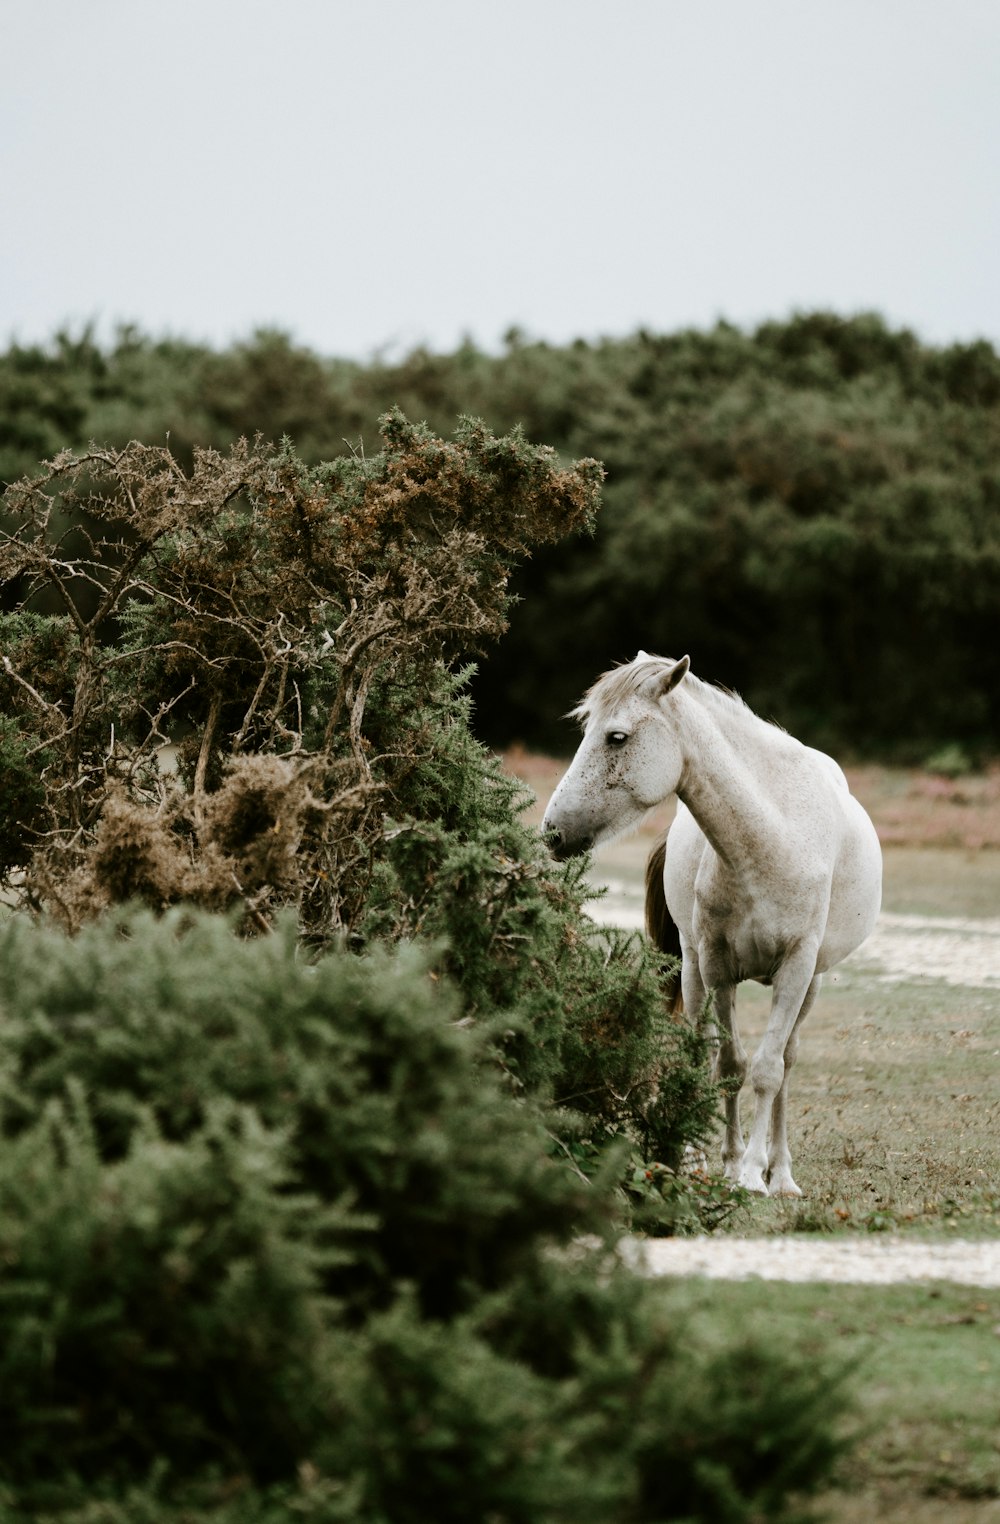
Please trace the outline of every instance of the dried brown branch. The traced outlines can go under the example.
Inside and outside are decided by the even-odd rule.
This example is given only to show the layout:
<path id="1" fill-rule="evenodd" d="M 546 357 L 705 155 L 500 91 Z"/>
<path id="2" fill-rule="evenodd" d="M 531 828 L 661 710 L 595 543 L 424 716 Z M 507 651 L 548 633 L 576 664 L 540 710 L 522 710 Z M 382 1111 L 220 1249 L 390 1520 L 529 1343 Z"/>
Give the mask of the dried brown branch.
<path id="1" fill-rule="evenodd" d="M 161 905 L 179 897 L 218 907 L 238 896 L 249 924 L 262 927 L 281 904 L 294 904 L 311 935 L 322 938 L 355 925 L 383 844 L 385 817 L 434 748 L 413 706 L 439 703 L 444 666 L 504 629 L 507 577 L 513 557 L 581 522 L 592 512 L 598 481 L 589 467 L 575 474 L 521 440 L 499 441 L 475 425 L 447 444 L 393 415 L 386 423 L 383 456 L 345 460 L 309 473 L 292 455 L 241 440 L 228 455 L 198 450 L 189 477 L 166 450 L 140 445 L 57 457 L 34 479 L 10 488 L 5 506 L 18 528 L 0 536 L 0 578 L 30 577 L 33 596 L 58 613 L 22 618 L 0 673 L 0 714 L 13 714 L 23 735 L 22 763 L 29 770 L 42 745 L 53 752 L 44 779 L 46 819 L 24 873 L 23 903 L 51 904 L 70 925 L 128 891 Z M 158 778 L 153 751 L 170 741 L 177 750 L 177 777 Z"/>

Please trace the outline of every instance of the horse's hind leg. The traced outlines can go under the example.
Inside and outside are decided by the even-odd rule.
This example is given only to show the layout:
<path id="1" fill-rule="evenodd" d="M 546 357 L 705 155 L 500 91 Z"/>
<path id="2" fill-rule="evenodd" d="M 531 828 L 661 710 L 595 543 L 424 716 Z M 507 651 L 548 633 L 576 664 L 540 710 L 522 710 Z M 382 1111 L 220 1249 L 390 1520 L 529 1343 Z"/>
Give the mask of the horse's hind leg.
<path id="1" fill-rule="evenodd" d="M 700 970 L 696 953 L 689 945 L 682 945 L 682 988 L 684 1008 L 693 1016 L 703 1018 L 705 1035 L 718 1041 L 713 1068 L 713 1079 L 735 1081 L 727 1086 L 725 1096 L 725 1136 L 722 1155 L 726 1178 L 735 1181 L 738 1177 L 744 1150 L 744 1143 L 739 1120 L 739 1092 L 746 1075 L 747 1057 L 734 1026 L 734 991 L 732 987 L 714 990 L 711 1004 L 706 1004 L 707 992 Z"/>
<path id="2" fill-rule="evenodd" d="M 771 1139 L 769 1151 L 769 1195 L 800 1196 L 801 1192 L 792 1176 L 790 1155 L 787 1137 L 787 1097 L 789 1077 L 797 1055 L 800 1025 L 813 1004 L 821 982 L 820 976 L 816 976 L 810 985 L 784 1051 L 784 1077 L 773 1104 L 771 1120 Z"/>
<path id="3" fill-rule="evenodd" d="M 735 988 L 723 987 L 715 991 L 715 1009 L 719 1032 L 719 1044 L 716 1057 L 716 1079 L 724 1084 L 725 1132 L 722 1157 L 726 1179 L 738 1181 L 744 1155 L 744 1144 L 739 1115 L 739 1095 L 747 1073 L 747 1055 L 739 1036 L 735 1021 Z"/>

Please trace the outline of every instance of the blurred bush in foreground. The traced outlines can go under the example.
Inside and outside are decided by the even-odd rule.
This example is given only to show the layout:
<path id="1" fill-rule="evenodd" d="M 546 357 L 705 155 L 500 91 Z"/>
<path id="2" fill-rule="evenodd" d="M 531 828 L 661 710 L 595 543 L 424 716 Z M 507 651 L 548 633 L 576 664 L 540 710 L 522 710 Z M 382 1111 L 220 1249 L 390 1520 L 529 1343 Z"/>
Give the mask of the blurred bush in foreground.
<path id="1" fill-rule="evenodd" d="M 541 1112 L 515 1101 L 488 1061 L 486 1034 L 462 1022 L 462 1002 L 416 949 L 304 958 L 290 918 L 268 937 L 239 941 L 221 918 L 177 912 L 156 920 L 147 911 L 84 929 L 74 940 L 14 917 L 0 932 L 0 1517 L 98 1523 L 320 1520 L 370 1524 L 479 1519 L 564 1523 L 802 1518 L 801 1495 L 822 1485 L 839 1450 L 844 1401 L 838 1378 L 821 1362 L 756 1341 L 714 1341 L 672 1313 L 672 1298 L 618 1266 L 607 1236 L 616 1212 L 611 1178 L 588 1182 L 549 1159 Z"/>

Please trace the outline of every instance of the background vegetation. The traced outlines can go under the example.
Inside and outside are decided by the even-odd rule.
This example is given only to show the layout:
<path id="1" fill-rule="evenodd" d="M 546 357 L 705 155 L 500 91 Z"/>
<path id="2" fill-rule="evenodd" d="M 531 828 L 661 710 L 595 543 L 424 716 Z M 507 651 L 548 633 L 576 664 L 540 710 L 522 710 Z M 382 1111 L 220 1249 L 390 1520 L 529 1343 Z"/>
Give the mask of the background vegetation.
<path id="1" fill-rule="evenodd" d="M 745 333 L 731 327 L 553 347 L 511 334 L 502 355 L 486 355 L 469 344 L 446 356 L 422 352 L 363 364 L 321 358 L 278 333 L 262 332 L 222 353 L 179 340 L 155 341 L 128 329 L 104 347 L 86 333 L 41 347 L 13 347 L 0 360 L 0 476 L 10 480 L 67 445 L 165 441 L 185 463 L 195 445 L 226 447 L 237 436 L 291 437 L 306 463 L 373 448 L 379 414 L 392 405 L 446 433 L 460 414 L 474 414 L 502 433 L 519 423 L 567 460 L 594 455 L 607 467 L 605 506 L 595 533 L 539 551 L 513 582 L 524 601 L 476 681 L 477 730 L 492 742 L 524 741 L 568 751 L 572 735 L 557 722 L 597 673 L 642 646 L 674 655 L 689 650 L 700 675 L 725 682 L 803 737 L 844 753 L 918 762 L 948 744 L 970 759 L 1000 750 L 1000 643 L 995 639 L 1000 581 L 1000 360 L 987 342 L 933 349 L 871 315 L 849 319 L 814 312 Z"/>

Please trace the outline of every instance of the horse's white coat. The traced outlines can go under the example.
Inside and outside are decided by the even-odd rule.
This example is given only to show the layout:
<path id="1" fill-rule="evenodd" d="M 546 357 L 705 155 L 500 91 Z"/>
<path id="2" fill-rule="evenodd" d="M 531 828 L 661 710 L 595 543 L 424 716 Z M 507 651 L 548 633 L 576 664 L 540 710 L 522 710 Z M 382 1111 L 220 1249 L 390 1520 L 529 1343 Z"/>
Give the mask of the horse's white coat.
<path id="1" fill-rule="evenodd" d="M 712 1019 L 720 1034 L 717 1063 L 720 1077 L 739 1080 L 726 1099 L 725 1174 L 753 1191 L 797 1195 L 787 1143 L 787 1084 L 797 1047 L 799 1025 L 815 999 L 822 974 L 860 945 L 874 928 L 881 901 L 881 852 L 874 828 L 836 762 L 755 715 L 741 700 L 690 675 L 688 659 L 672 660 L 639 653 L 634 661 L 601 677 L 575 712 L 586 726 L 577 754 L 549 803 L 542 827 L 560 858 L 585 850 L 635 826 L 651 808 L 676 792 L 680 804 L 668 835 L 664 877 L 666 904 L 680 934 L 684 1007 L 694 1014 L 713 996 Z M 772 985 L 772 1004 L 767 1028 L 749 1069 L 757 1103 L 749 1141 L 745 1148 L 739 1120 L 737 1092 L 747 1073 L 747 1058 L 735 1024 L 735 987 L 745 979 Z"/>

